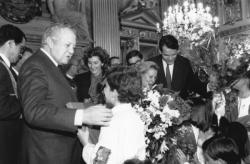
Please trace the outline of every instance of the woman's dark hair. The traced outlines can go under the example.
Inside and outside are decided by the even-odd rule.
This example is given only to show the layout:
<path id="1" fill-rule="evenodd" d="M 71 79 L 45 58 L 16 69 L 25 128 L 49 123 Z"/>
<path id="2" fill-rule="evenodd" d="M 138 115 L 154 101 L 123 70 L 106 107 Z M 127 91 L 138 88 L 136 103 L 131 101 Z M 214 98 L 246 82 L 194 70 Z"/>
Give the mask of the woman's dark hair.
<path id="1" fill-rule="evenodd" d="M 102 72 L 103 70 L 105 74 L 106 70 L 107 71 L 109 59 L 109 55 L 106 50 L 100 47 L 93 47 L 95 48 L 91 48 L 87 49 L 86 54 L 83 59 L 84 60 L 84 64 L 88 67 L 88 62 L 89 58 L 91 58 L 95 56 L 98 57 L 103 64 L 102 68 Z"/>
<path id="2" fill-rule="evenodd" d="M 203 101 L 201 101 L 196 104 L 192 107 L 191 118 L 191 123 L 202 131 L 204 132 L 208 130 L 211 126 L 212 125 L 213 117 L 212 104 L 210 100 L 209 100 L 205 102 Z"/>
<path id="3" fill-rule="evenodd" d="M 143 57 L 142 53 L 139 53 L 141 52 L 137 50 L 133 50 L 131 51 L 126 55 L 126 59 L 127 65 L 131 65 L 129 63 L 129 59 L 130 59 L 137 56 L 138 57 L 141 59 L 143 59 Z"/>
<path id="4" fill-rule="evenodd" d="M 132 103 L 136 102 L 142 97 L 142 93 L 141 86 L 142 84 L 140 75 L 137 72 L 135 68 L 130 68 L 122 66 L 120 66 L 118 67 L 112 68 L 107 74 L 106 78 L 111 90 L 117 90 L 118 94 L 118 98 L 120 102 L 125 103 Z"/>
<path id="5" fill-rule="evenodd" d="M 162 36 L 159 42 L 159 48 L 161 52 L 163 50 L 163 46 L 166 46 L 168 48 L 178 50 L 179 48 L 178 40 L 173 36 L 171 35 L 164 35 L 166 36 Z"/>
<path id="6" fill-rule="evenodd" d="M 7 24 L 0 27 L 0 46 L 4 45 L 8 40 L 14 40 L 15 44 L 20 44 L 23 40 L 24 39 L 26 40 L 25 34 L 17 27 L 10 24 Z"/>
<path id="7" fill-rule="evenodd" d="M 223 136 L 215 136 L 205 141 L 202 146 L 203 152 L 207 155 L 214 160 L 218 160 L 220 159 L 224 161 L 228 164 L 240 164 L 241 162 L 241 161 L 238 148 L 235 142 L 231 138 Z"/>
<path id="8" fill-rule="evenodd" d="M 144 160 L 144 161 L 134 158 L 136 159 L 130 159 L 125 161 L 123 164 L 151 164 L 153 163 L 149 160 Z"/>
<path id="9" fill-rule="evenodd" d="M 250 146 L 247 129 L 241 123 L 237 122 L 231 122 L 223 126 L 223 128 L 220 128 L 220 135 L 225 135 L 223 136 L 229 137 L 234 140 L 234 141 L 238 147 L 240 156 L 243 161 L 244 159 L 250 155 Z"/>

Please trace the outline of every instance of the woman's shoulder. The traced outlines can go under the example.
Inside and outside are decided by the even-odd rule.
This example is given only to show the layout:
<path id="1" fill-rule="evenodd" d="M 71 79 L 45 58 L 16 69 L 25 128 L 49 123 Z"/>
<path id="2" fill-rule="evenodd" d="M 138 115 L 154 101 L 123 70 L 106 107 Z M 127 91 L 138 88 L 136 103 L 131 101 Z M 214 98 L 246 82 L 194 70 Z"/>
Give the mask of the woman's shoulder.
<path id="1" fill-rule="evenodd" d="M 131 124 L 143 124 L 142 119 L 141 121 L 140 116 L 130 104 L 123 104 L 125 105 L 120 105 L 115 107 L 111 110 L 113 110 L 114 117 L 113 115 L 112 121 L 116 123 L 124 124 L 125 126 L 129 126 Z"/>
<path id="2" fill-rule="evenodd" d="M 83 82 L 90 81 L 91 74 L 88 70 L 88 72 L 81 73 L 75 76 L 74 79 L 75 82 Z"/>

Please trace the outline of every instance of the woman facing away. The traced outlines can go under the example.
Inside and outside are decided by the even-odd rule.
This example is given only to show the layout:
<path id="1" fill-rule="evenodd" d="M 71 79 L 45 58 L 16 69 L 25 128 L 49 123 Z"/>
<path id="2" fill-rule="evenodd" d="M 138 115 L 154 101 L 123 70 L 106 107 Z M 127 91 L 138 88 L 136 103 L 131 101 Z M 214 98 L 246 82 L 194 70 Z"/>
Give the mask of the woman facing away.
<path id="1" fill-rule="evenodd" d="M 213 137 L 204 142 L 204 143 L 202 146 L 204 154 L 206 164 L 241 164 L 241 161 L 239 151 L 237 146 L 233 140 L 231 138 L 223 136 L 217 136 Z"/>
<path id="2" fill-rule="evenodd" d="M 109 164 L 121 164 L 128 159 L 135 158 L 142 160 L 145 158 L 145 150 L 144 125 L 140 117 L 133 108 L 132 104 L 140 99 L 142 94 L 141 87 L 141 79 L 137 72 L 133 69 L 124 67 L 122 68 L 115 68 L 111 72 L 107 74 L 104 92 L 106 103 L 114 107 L 112 108 L 113 116 L 109 126 L 101 128 L 99 139 L 96 145 L 89 142 L 88 130 L 87 128 L 83 128 L 78 131 L 78 136 L 80 140 L 84 147 L 83 149 L 82 156 L 85 162 L 88 164 L 98 163 L 101 162 Z"/>

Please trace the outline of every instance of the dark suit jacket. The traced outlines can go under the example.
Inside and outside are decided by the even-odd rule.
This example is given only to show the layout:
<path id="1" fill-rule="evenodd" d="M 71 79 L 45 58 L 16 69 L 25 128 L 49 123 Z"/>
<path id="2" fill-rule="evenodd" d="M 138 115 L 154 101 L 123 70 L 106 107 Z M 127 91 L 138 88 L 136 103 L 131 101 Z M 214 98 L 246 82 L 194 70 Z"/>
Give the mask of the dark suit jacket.
<path id="1" fill-rule="evenodd" d="M 26 124 L 24 125 L 22 141 L 22 149 L 21 164 L 78 164 L 81 159 L 81 152 L 76 134 L 77 127 L 74 126 L 75 109 L 69 109 L 65 107 L 67 102 L 77 101 L 76 97 L 70 86 L 62 73 L 44 53 L 40 50 L 27 60 L 22 67 L 20 71 L 18 89 L 20 93 L 21 102 L 23 106 L 23 113 Z"/>
<path id="2" fill-rule="evenodd" d="M 197 76 L 195 76 L 191 67 L 189 60 L 179 55 L 178 54 L 174 63 L 174 67 L 173 72 L 171 84 L 172 86 L 172 90 L 176 91 L 180 91 L 180 96 L 185 99 L 188 95 L 188 91 L 193 91 L 196 93 L 198 93 L 203 96 L 207 98 L 208 94 L 206 90 L 206 84 L 204 84 L 199 80 Z M 163 88 L 167 88 L 167 81 L 165 76 L 164 69 L 162 61 L 162 57 L 163 56 L 159 55 L 148 60 L 155 62 L 159 67 L 158 73 L 157 75 L 156 84 L 163 84 Z"/>
<path id="3" fill-rule="evenodd" d="M 21 112 L 21 106 L 19 101 L 15 95 L 14 96 L 14 91 L 9 73 L 5 66 L 1 63 L 0 64 L 0 164 L 16 164 L 17 162 L 17 154 L 20 150 L 19 149 L 21 133 L 21 120 L 19 119 Z M 0 60 L 3 61 L 1 57 L 0 56 Z"/>
<path id="4" fill-rule="evenodd" d="M 82 101 L 87 98 L 87 99 L 90 98 L 89 91 L 89 90 L 91 83 L 91 73 L 89 72 L 84 72 L 86 73 L 82 73 L 75 76 L 74 80 L 76 84 L 77 88 L 77 97 L 79 101 Z"/>

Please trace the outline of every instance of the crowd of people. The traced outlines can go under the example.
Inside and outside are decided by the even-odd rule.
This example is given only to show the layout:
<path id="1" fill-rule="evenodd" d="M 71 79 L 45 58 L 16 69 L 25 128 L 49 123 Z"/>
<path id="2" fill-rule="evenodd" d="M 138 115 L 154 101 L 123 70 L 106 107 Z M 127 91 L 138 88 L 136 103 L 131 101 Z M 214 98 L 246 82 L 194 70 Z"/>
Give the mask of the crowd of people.
<path id="1" fill-rule="evenodd" d="M 120 164 L 140 164 L 153 163 L 146 159 L 145 127 L 140 117 L 133 108 L 134 104 L 142 99 L 145 90 L 151 90 L 157 85 L 161 85 L 175 93 L 185 100 L 189 100 L 189 93 L 195 93 L 199 95 L 199 101 L 191 102 L 192 110 L 190 114 L 190 119 L 184 121 L 174 130 L 178 131 L 184 127 L 188 131 L 176 142 L 189 142 L 195 145 L 191 163 L 200 164 L 210 163 L 231 164 L 250 163 L 250 146 L 248 137 L 250 102 L 250 71 L 246 70 L 231 86 L 237 93 L 234 102 L 227 102 L 226 94 L 216 93 L 210 83 L 201 82 L 193 70 L 189 60 L 180 55 L 178 39 L 171 35 L 162 36 L 159 42 L 159 55 L 146 60 L 138 50 L 132 50 L 126 56 L 126 65 L 123 66 L 119 57 L 110 57 L 106 50 L 100 47 L 89 48 L 85 53 L 84 58 L 73 56 L 76 43 L 76 31 L 66 24 L 56 24 L 49 27 L 43 32 L 41 48 L 35 53 L 25 46 L 26 36 L 18 27 L 8 24 L 0 27 L 0 155 L 0 164 L 78 164 L 82 163 L 92 164 L 97 163 Z M 187 164 L 191 158 L 181 147 L 176 149 L 170 149 L 168 154 L 161 163 L 174 164 Z M 85 72 L 81 72 L 83 62 L 89 70 Z M 81 102 L 82 106 L 67 105 L 74 102 Z"/>

